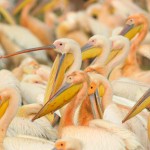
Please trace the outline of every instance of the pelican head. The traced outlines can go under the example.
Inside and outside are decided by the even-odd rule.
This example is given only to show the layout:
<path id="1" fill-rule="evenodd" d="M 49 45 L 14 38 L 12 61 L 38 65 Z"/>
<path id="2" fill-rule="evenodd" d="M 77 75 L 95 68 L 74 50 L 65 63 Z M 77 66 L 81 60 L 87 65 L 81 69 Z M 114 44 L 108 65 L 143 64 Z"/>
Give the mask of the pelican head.
<path id="1" fill-rule="evenodd" d="M 90 78 L 90 83 L 88 91 L 88 96 L 89 94 L 91 106 L 94 118 L 96 119 L 97 118 L 101 118 L 102 120 L 104 108 L 103 103 L 106 103 L 102 101 L 102 97 L 104 96 L 106 89 L 106 85 L 109 85 L 108 80 L 103 76 L 94 72 L 89 72 L 88 74 Z"/>
<path id="2" fill-rule="evenodd" d="M 117 61 L 115 62 L 118 63 L 114 65 L 117 65 L 123 61 L 127 56 L 128 53 L 130 49 L 130 42 L 127 38 L 120 35 L 115 35 L 117 36 L 113 36 L 109 39 L 112 41 L 112 46 L 110 54 L 109 52 L 109 57 L 108 55 L 106 62 L 105 60 L 105 65 L 106 65 L 116 58 Z"/>
<path id="3" fill-rule="evenodd" d="M 34 120 L 47 114 L 51 112 L 53 112 L 62 107 L 73 99 L 83 87 L 85 90 L 88 87 L 89 79 L 88 75 L 85 72 L 81 71 L 76 71 L 67 76 L 67 79 L 66 77 L 65 82 L 59 90 L 54 95 L 43 107 L 32 120 Z M 82 95 L 82 99 L 84 97 L 83 93 Z"/>
<path id="4" fill-rule="evenodd" d="M 148 21 L 146 17 L 142 14 L 135 14 L 130 16 L 129 16 L 125 24 L 125 25 L 120 33 L 120 35 L 122 35 L 126 37 L 130 40 L 134 37 L 135 37 L 136 34 L 139 33 L 145 28 L 145 30 L 148 30 Z"/>
<path id="5" fill-rule="evenodd" d="M 111 42 L 104 36 L 99 35 L 95 35 L 91 37 L 85 45 L 81 48 L 82 52 L 82 60 L 88 59 L 89 58 L 93 58 L 101 55 L 104 49 L 104 47 L 108 47 L 107 50 L 108 51 L 109 51 L 111 46 Z"/>
<path id="6" fill-rule="evenodd" d="M 62 138 L 64 139 L 60 139 L 55 142 L 55 148 L 52 150 L 81 150 L 82 149 L 82 145 L 80 141 L 78 139 L 70 138 Z"/>

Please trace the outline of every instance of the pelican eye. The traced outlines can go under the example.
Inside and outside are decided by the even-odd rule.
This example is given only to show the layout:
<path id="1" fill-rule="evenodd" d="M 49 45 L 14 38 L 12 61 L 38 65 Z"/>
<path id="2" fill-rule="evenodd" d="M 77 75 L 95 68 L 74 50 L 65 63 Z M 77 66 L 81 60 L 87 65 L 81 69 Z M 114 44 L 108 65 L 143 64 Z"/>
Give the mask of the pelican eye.
<path id="1" fill-rule="evenodd" d="M 134 24 L 134 20 L 133 19 L 129 19 L 127 22 L 128 25 L 130 25 Z"/>
<path id="2" fill-rule="evenodd" d="M 64 144 L 62 143 L 59 145 L 64 146 Z"/>
<path id="3" fill-rule="evenodd" d="M 70 75 L 67 79 L 67 82 L 71 83 L 73 79 Z"/>
<path id="4" fill-rule="evenodd" d="M 95 43 L 95 39 L 94 39 L 90 42 Z"/>
<path id="5" fill-rule="evenodd" d="M 97 19 L 99 17 L 95 14 L 92 14 L 92 18 Z"/>
<path id="6" fill-rule="evenodd" d="M 64 44 L 61 43 L 58 45 L 62 46 Z"/>

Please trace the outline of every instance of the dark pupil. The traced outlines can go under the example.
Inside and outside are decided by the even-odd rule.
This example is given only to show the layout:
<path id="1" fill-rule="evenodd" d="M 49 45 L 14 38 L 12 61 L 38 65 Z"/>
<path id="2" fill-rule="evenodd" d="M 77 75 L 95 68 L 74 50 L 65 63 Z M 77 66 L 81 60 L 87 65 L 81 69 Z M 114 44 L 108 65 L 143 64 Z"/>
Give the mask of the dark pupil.
<path id="1" fill-rule="evenodd" d="M 62 43 L 59 44 L 62 45 Z"/>
<path id="2" fill-rule="evenodd" d="M 98 18 L 96 14 L 94 14 L 91 16 L 95 19 L 97 19 Z"/>
<path id="3" fill-rule="evenodd" d="M 93 87 L 90 88 L 93 89 Z"/>
<path id="4" fill-rule="evenodd" d="M 63 146 L 62 142 L 61 145 L 62 146 Z"/>

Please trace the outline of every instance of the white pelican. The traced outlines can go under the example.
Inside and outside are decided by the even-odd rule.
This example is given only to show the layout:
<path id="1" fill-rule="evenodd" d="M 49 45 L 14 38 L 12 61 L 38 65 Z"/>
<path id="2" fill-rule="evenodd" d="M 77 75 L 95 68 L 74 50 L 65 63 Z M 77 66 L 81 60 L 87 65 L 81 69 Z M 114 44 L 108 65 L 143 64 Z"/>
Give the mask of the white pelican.
<path id="1" fill-rule="evenodd" d="M 29 150 L 35 149 L 35 148 L 40 150 L 43 149 L 48 150 L 53 148 L 54 143 L 43 139 L 32 137 L 25 136 L 21 137 L 22 136 L 10 137 L 6 137 L 6 133 L 9 126 L 9 125 L 15 116 L 17 112 L 18 106 L 18 104 L 20 100 L 20 96 L 17 91 L 17 90 L 11 87 L 7 88 L 5 88 L 0 90 L 0 97 L 1 95 L 0 104 L 0 142 L 0 148 L 1 150 L 6 149 L 6 150 L 15 149 L 20 150 L 27 149 L 31 149 Z"/>
<path id="2" fill-rule="evenodd" d="M 123 128 L 115 125 L 109 122 L 104 121 L 99 119 L 98 123 L 89 123 L 89 126 L 77 126 L 76 118 L 79 114 L 78 115 L 78 110 L 85 98 L 88 96 L 89 78 L 86 72 L 81 71 L 77 71 L 72 73 L 66 78 L 66 81 L 60 90 L 54 96 L 50 102 L 54 107 L 58 109 L 62 104 L 62 103 L 66 103 L 71 100 L 72 100 L 67 106 L 63 115 L 61 119 L 59 131 L 59 134 L 61 138 L 74 138 L 79 140 L 83 146 L 83 150 L 88 150 L 95 149 L 93 150 L 106 149 L 112 149 L 112 145 L 114 149 L 144 149 L 138 141 L 138 140 L 134 134 L 126 129 Z M 93 124 L 99 124 L 99 127 L 93 127 Z M 60 102 L 56 104 L 57 100 L 61 100 Z M 62 146 L 62 147 L 58 147 L 58 149 L 62 148 L 64 146 L 63 145 L 59 145 Z M 53 107 L 52 109 L 49 111 L 52 111 Z M 62 99 L 63 96 L 63 101 Z"/>
<path id="3" fill-rule="evenodd" d="M 36 104 L 28 105 L 21 107 L 19 107 L 21 104 L 22 99 L 21 98 L 21 94 L 20 85 L 18 81 L 10 71 L 5 70 L 1 70 L 0 73 L 0 90 L 6 93 L 11 96 L 17 97 L 18 99 L 16 100 L 18 104 L 19 109 L 19 111 L 16 117 L 15 116 L 13 120 L 11 123 L 9 128 L 8 129 L 7 135 L 9 135 L 9 136 L 21 134 L 26 135 L 30 135 L 44 138 L 53 140 L 54 141 L 57 137 L 55 129 L 52 128 L 50 122 L 45 117 L 40 119 L 36 122 L 34 122 L 34 123 L 30 121 L 32 116 L 38 112 L 41 109 L 42 105 Z M 13 94 L 11 90 L 10 90 L 11 88 L 14 92 L 14 95 L 11 94 Z"/>
<path id="4" fill-rule="evenodd" d="M 124 61 L 128 54 L 129 50 L 130 44 L 128 39 L 122 36 L 118 36 L 118 35 L 110 38 L 111 42 L 112 42 L 111 49 L 108 49 L 108 48 L 103 40 L 103 48 L 105 47 L 107 47 L 107 50 L 105 48 L 105 52 L 103 49 L 103 51 L 105 58 L 103 61 L 103 63 L 101 63 L 101 59 L 104 59 L 100 57 L 99 56 L 99 61 L 97 61 L 93 62 L 93 64 L 86 68 L 85 71 L 95 71 L 106 76 L 108 76 L 110 73 L 114 68 L 115 67 Z M 96 46 L 96 42 L 92 42 L 94 43 L 88 43 L 85 45 L 91 45 L 87 48 L 96 47 L 100 46 L 97 44 Z M 99 41 L 99 37 L 97 35 L 97 39 L 94 41 Z M 83 49 L 88 46 L 86 46 L 81 49 Z"/>
<path id="5" fill-rule="evenodd" d="M 147 132 L 146 121 L 147 123 L 146 118 L 148 115 L 148 114 L 143 112 L 141 115 L 134 118 L 127 123 L 123 124 L 122 125 L 122 120 L 126 114 L 129 109 L 129 106 L 128 108 L 123 106 L 124 105 L 119 105 L 113 102 L 113 94 L 111 86 L 108 80 L 104 77 L 99 74 L 97 74 L 93 72 L 89 73 L 89 75 L 91 78 L 91 90 L 90 88 L 91 94 L 97 95 L 96 90 L 96 86 L 98 86 L 98 93 L 99 93 L 97 97 L 101 96 L 101 104 L 100 104 L 103 114 L 103 119 L 114 123 L 120 126 L 122 126 L 135 133 L 136 135 L 139 139 L 142 144 L 146 149 L 149 148 L 150 148 L 150 143 L 148 142 L 148 138 L 146 132 Z M 95 102 L 93 96 L 90 96 L 91 101 Z M 95 92 L 95 93 L 92 92 L 96 91 Z M 97 104 L 98 106 L 98 103 Z"/>
<path id="6" fill-rule="evenodd" d="M 148 31 L 149 26 L 148 25 L 148 19 L 142 14 L 136 14 L 129 16 L 123 29 L 120 33 L 122 35 L 123 35 L 128 38 L 131 39 L 134 37 L 133 41 L 131 44 L 131 46 L 129 54 L 127 58 L 127 59 L 122 66 L 123 67 L 118 68 L 112 72 L 111 77 L 113 80 L 118 78 L 122 76 L 131 78 L 132 79 L 147 83 L 149 83 L 150 82 L 149 78 L 150 76 L 150 72 L 148 71 L 142 71 L 139 66 L 137 62 L 136 53 L 137 50 L 141 43 L 144 39 Z M 135 38 L 135 36 L 138 32 L 138 34 Z"/>

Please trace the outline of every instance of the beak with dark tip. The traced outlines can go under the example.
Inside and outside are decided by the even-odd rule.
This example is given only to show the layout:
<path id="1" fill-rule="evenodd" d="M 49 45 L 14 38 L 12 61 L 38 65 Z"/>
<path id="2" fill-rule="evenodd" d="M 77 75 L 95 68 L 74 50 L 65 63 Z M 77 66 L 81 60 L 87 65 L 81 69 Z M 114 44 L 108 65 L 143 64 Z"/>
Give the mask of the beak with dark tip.
<path id="1" fill-rule="evenodd" d="M 7 58 L 17 55 L 30 52 L 44 50 L 49 50 L 57 48 L 54 46 L 56 45 L 51 44 L 53 45 L 51 45 L 40 47 L 33 48 L 27 49 L 22 50 L 15 53 L 9 54 L 4 56 L 0 56 L 0 58 Z"/>
<path id="2" fill-rule="evenodd" d="M 71 83 L 65 82 L 63 86 L 58 90 L 54 96 L 50 99 L 49 100 L 42 108 L 32 120 L 33 122 L 36 119 L 46 115 L 50 113 L 52 113 L 57 110 L 59 109 L 72 100 L 72 99 L 78 92 L 81 88 L 82 87 L 82 83 L 75 84 Z"/>
<path id="3" fill-rule="evenodd" d="M 141 111 L 149 106 L 150 106 L 150 88 L 138 101 L 129 112 L 125 118 L 124 118 L 122 122 L 124 123 L 126 121 L 130 119 L 140 113 Z"/>
<path id="4" fill-rule="evenodd" d="M 125 24 L 125 25 L 119 35 L 125 36 L 126 37 L 130 40 L 135 37 L 135 35 L 141 31 L 143 25 L 139 25 L 135 26 L 134 24 L 128 25 L 130 24 Z"/>
<path id="5" fill-rule="evenodd" d="M 102 51 L 102 48 L 96 47 L 93 45 L 88 43 L 86 44 L 81 48 L 82 54 L 82 60 L 91 59 L 89 58 L 94 58 L 100 55 Z"/>

